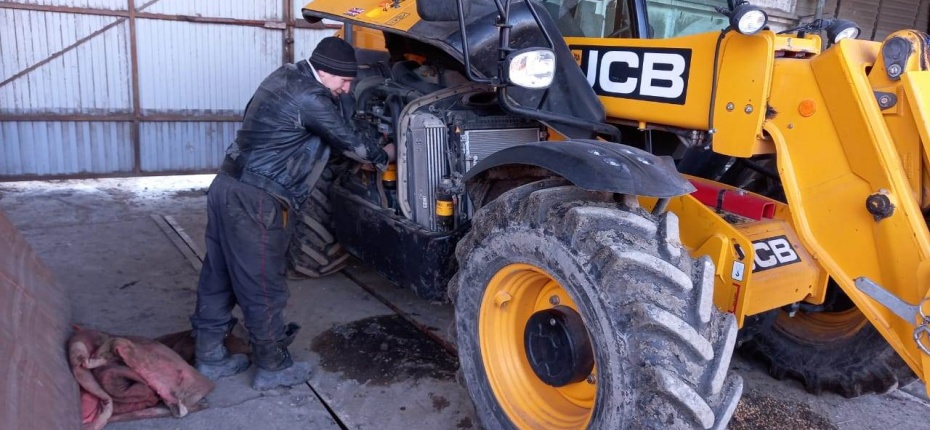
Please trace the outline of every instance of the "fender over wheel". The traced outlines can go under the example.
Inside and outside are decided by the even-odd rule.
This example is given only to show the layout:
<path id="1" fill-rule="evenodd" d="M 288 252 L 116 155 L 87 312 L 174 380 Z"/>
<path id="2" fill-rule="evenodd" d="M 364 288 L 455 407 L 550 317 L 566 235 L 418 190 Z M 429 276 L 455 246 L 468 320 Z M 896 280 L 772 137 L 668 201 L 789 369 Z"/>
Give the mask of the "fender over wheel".
<path id="1" fill-rule="evenodd" d="M 613 194 L 586 191 L 554 178 L 516 187 L 479 210 L 473 219 L 473 227 L 455 250 L 460 269 L 450 283 L 450 295 L 456 309 L 456 332 L 463 377 L 484 426 L 489 429 L 672 428 L 726 428 L 742 393 L 742 379 L 728 373 L 737 332 L 734 316 L 718 312 L 712 302 L 714 265 L 706 258 L 692 260 L 679 242 L 677 217 L 671 213 L 656 218 L 641 209 L 623 206 Z"/>

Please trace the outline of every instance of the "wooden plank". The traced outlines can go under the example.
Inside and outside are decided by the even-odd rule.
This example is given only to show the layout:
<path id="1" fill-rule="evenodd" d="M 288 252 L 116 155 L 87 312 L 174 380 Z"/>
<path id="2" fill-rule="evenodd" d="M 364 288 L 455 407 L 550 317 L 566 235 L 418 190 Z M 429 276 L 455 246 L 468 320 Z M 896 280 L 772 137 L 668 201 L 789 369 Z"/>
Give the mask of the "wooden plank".
<path id="1" fill-rule="evenodd" d="M 183 227 L 177 221 L 173 216 L 168 215 L 163 218 L 177 234 L 194 253 L 202 263 L 205 257 L 205 253 L 187 233 Z"/>
<path id="2" fill-rule="evenodd" d="M 196 253 L 192 249 L 177 233 L 163 216 L 156 214 L 152 214 L 151 217 L 157 226 L 161 229 L 176 248 L 191 264 L 198 273 L 201 269 L 202 265 L 202 261 Z"/>

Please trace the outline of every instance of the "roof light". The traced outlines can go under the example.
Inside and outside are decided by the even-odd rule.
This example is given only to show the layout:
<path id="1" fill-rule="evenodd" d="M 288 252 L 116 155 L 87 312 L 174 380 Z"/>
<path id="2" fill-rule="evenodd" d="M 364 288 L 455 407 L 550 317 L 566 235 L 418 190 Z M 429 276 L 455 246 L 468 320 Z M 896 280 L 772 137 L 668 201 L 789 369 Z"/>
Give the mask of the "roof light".
<path id="1" fill-rule="evenodd" d="M 859 27 L 854 22 L 843 19 L 835 19 L 825 28 L 829 40 L 833 43 L 837 43 L 842 40 L 847 39 L 854 39 L 858 37 L 861 31 Z"/>
<path id="2" fill-rule="evenodd" d="M 747 35 L 752 35 L 757 33 L 767 26 L 768 16 L 761 8 L 745 3 L 738 6 L 730 15 L 730 26 L 742 34 Z"/>

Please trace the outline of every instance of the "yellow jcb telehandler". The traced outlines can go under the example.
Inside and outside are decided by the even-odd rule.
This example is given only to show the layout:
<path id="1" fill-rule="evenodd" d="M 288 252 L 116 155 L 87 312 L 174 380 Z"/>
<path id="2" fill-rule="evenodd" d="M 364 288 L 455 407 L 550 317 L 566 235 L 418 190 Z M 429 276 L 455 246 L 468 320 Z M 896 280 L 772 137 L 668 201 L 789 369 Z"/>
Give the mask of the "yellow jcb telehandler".
<path id="1" fill-rule="evenodd" d="M 930 373 L 930 258 L 930 240 L 925 213 L 930 205 L 930 41 L 926 33 L 902 29 L 881 42 L 858 41 L 854 22 L 823 19 L 778 34 L 768 29 L 766 12 L 744 1 L 680 0 L 578 1 L 476 0 L 315 0 L 302 10 L 306 20 L 332 19 L 347 24 L 343 36 L 359 48 L 361 70 L 343 110 L 367 133 L 398 145 L 397 164 L 382 174 L 346 167 L 346 161 L 332 158 L 300 219 L 291 250 L 291 268 L 310 277 L 339 271 L 349 253 L 425 299 L 449 299 L 456 308 L 455 331 L 463 378 L 483 425 L 488 429 L 726 428 L 742 392 L 742 380 L 729 372 L 729 360 L 737 347 L 767 362 L 774 376 L 797 377 L 810 391 L 832 390 L 848 396 L 886 391 Z"/>

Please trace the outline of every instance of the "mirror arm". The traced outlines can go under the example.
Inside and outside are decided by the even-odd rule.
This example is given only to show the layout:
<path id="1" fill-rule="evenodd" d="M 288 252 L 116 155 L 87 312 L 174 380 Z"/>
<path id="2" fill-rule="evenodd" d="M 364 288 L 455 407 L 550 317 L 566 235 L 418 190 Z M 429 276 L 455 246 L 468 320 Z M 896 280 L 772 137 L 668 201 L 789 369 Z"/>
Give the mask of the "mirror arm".
<path id="1" fill-rule="evenodd" d="M 532 15 L 538 26 L 541 30 L 548 45 L 549 49 L 554 50 L 555 45 L 551 36 L 548 31 L 542 23 L 537 12 L 534 7 L 533 8 L 529 0 L 523 0 Z"/>
<path id="2" fill-rule="evenodd" d="M 456 0 L 459 14 L 459 23 L 462 42 L 462 49 L 466 71 L 467 74 L 470 80 L 477 83 L 490 84 L 494 84 L 494 79 L 481 78 L 474 74 L 471 66 L 469 49 L 466 32 L 465 18 L 463 0 Z"/>
<path id="3" fill-rule="evenodd" d="M 494 2 L 498 10 L 498 12 L 501 17 L 505 17 L 507 14 L 504 6 L 501 0 L 494 0 Z M 510 0 L 505 0 L 508 1 L 508 6 Z"/>

